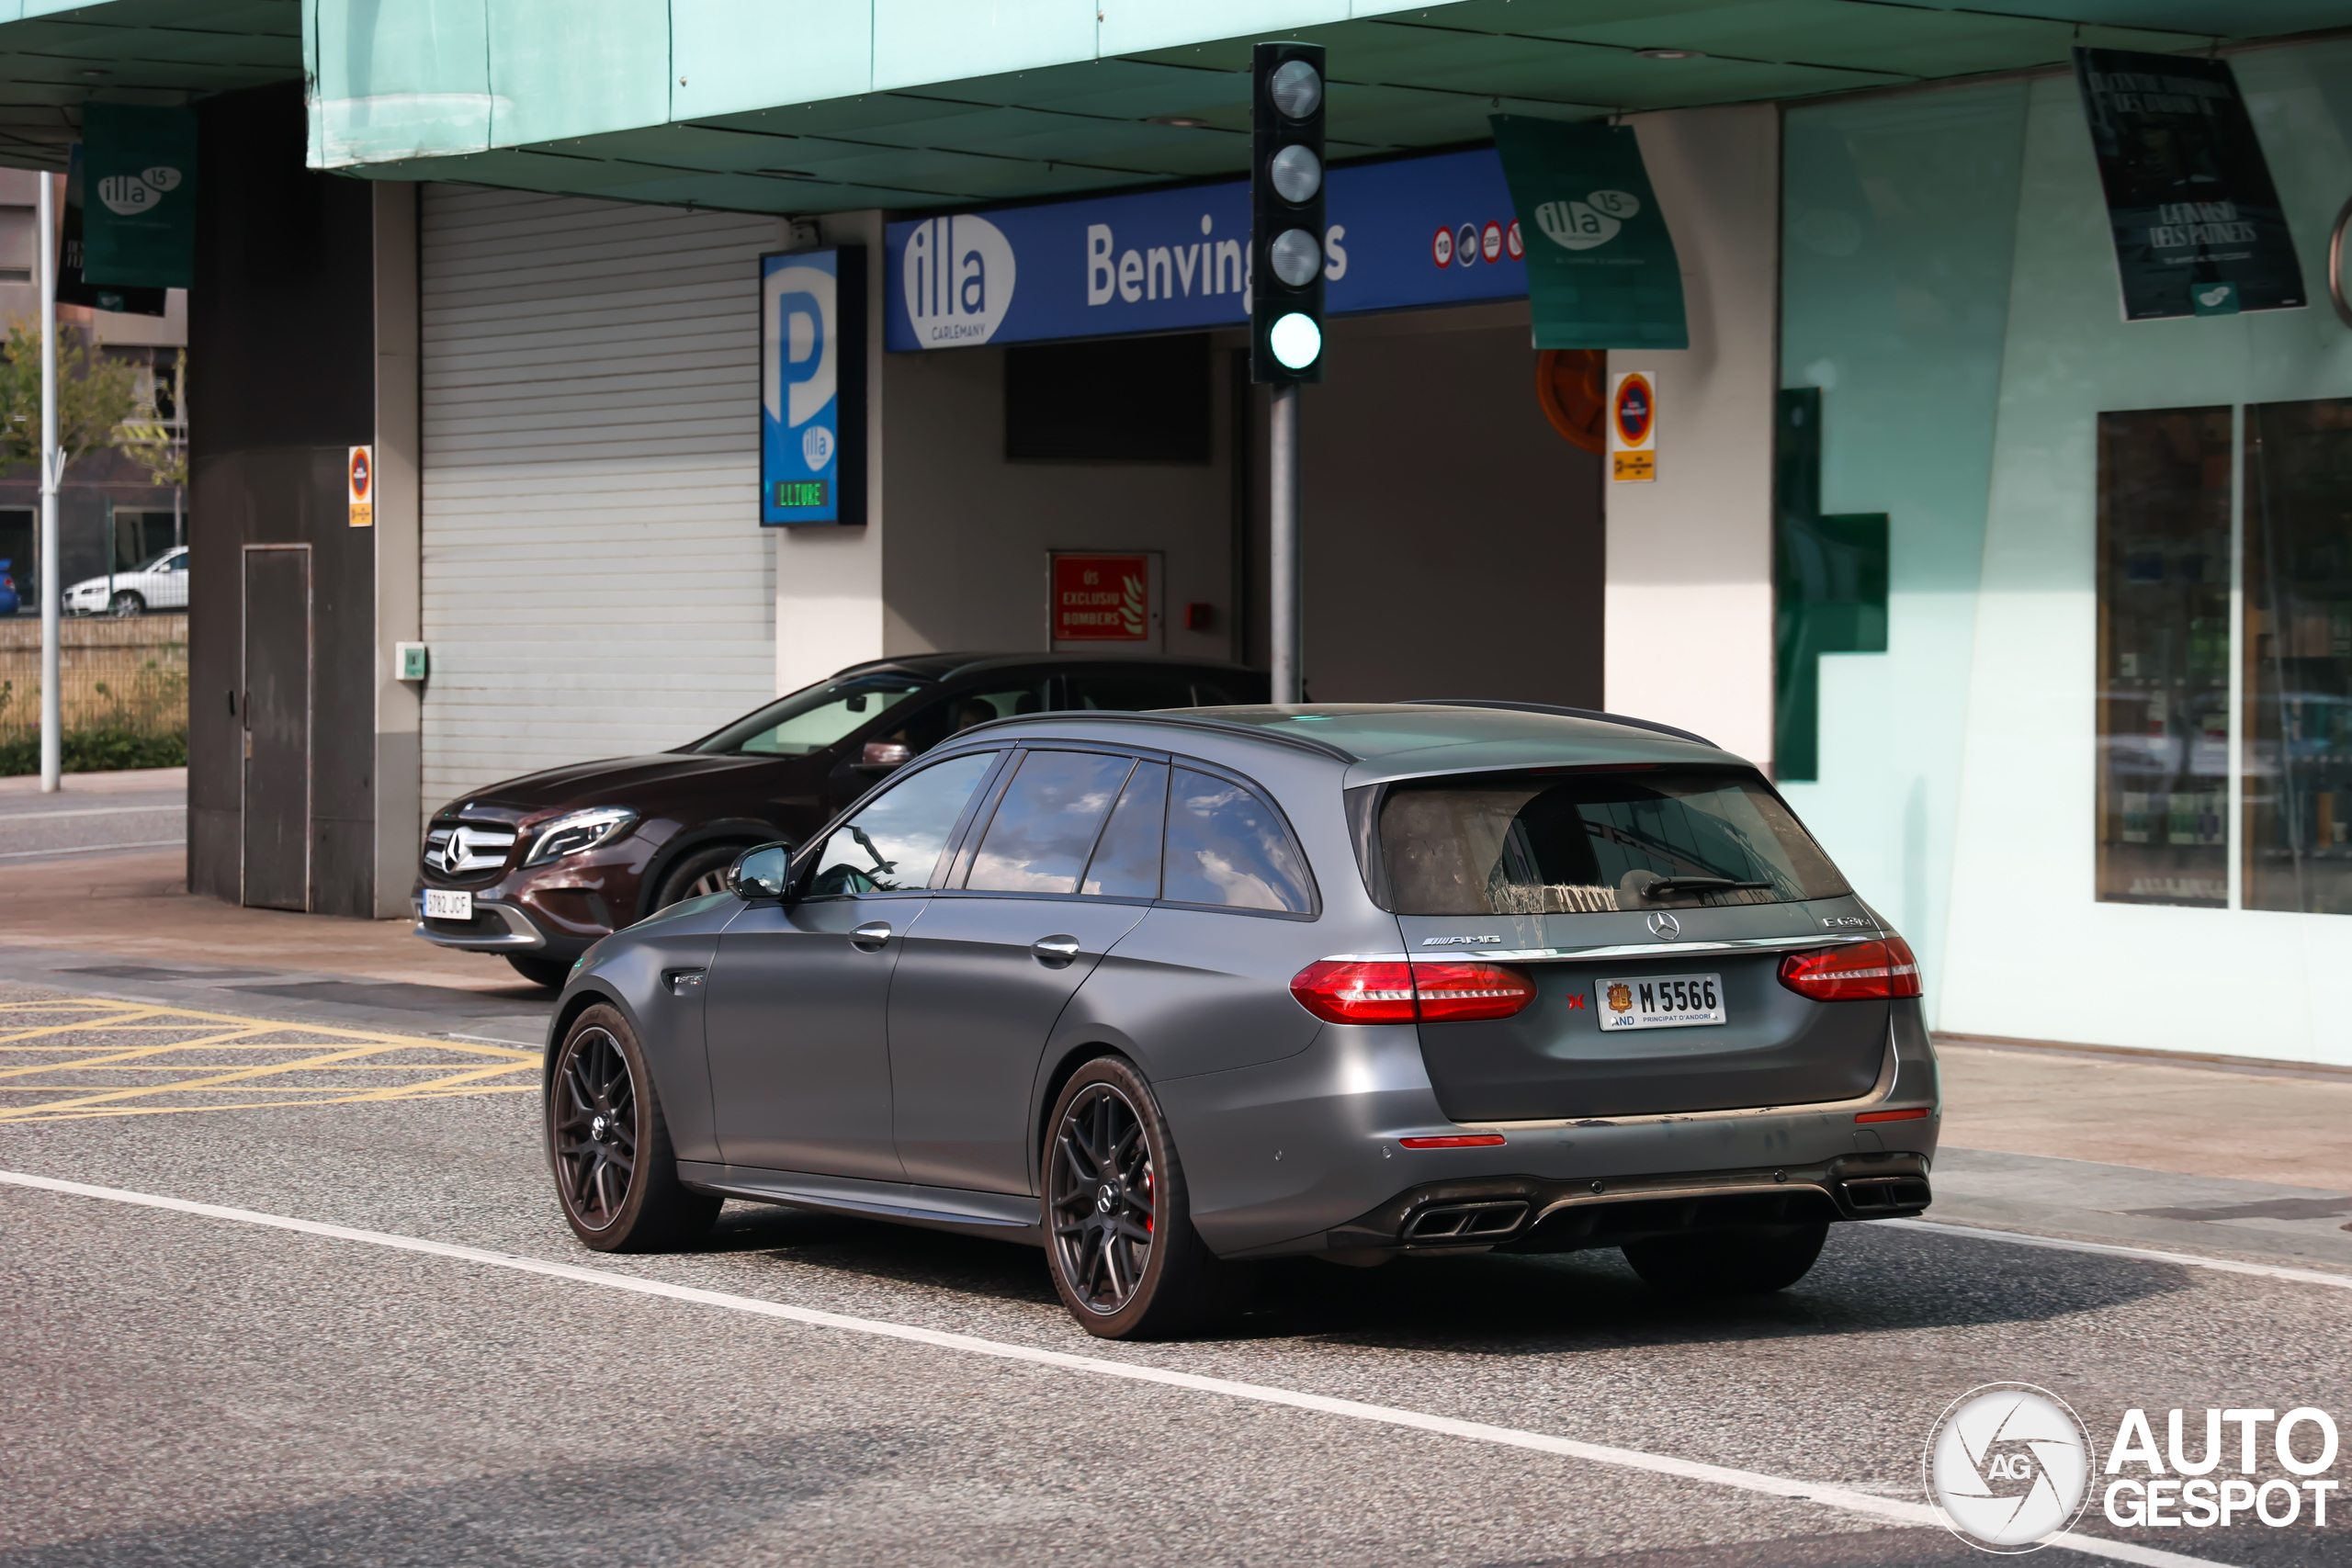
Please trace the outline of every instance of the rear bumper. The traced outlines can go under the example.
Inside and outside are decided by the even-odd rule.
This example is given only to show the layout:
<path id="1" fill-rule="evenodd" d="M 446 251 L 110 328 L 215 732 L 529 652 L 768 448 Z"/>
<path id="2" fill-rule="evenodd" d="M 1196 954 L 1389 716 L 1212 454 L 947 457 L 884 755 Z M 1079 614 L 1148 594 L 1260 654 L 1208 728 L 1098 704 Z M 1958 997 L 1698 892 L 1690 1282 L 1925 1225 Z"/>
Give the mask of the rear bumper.
<path id="1" fill-rule="evenodd" d="M 1451 1123 L 1438 1105 L 1413 1025 L 1326 1026 L 1305 1052 L 1249 1068 L 1154 1082 L 1183 1163 L 1194 1225 L 1214 1252 L 1227 1258 L 1414 1249 L 1428 1224 L 1414 1217 L 1442 1201 L 1512 1205 L 1506 1226 L 1498 1209 L 1491 1235 L 1453 1237 L 1450 1246 L 1614 1246 L 1639 1225 L 1652 1233 L 1728 1224 L 1799 1223 L 1778 1213 L 1839 1221 L 1914 1213 L 1923 1207 L 1940 1127 L 1938 1070 L 1922 1020 L 1916 1006 L 1896 1009 L 1879 1081 L 1860 1098 L 1831 1103 L 1537 1122 Z M 1499 1138 L 1485 1146 L 1408 1147 L 1404 1140 L 1466 1134 Z M 1892 1109 L 1925 1112 L 1905 1120 L 1858 1121 Z M 1652 1202 L 1684 1206 L 1635 1213 L 1623 1205 Z M 1582 1229 L 1582 1210 L 1609 1211 Z M 1871 1196 L 1873 1179 L 1900 1188 Z"/>
<path id="2" fill-rule="evenodd" d="M 1562 1252 L 1615 1247 L 1651 1236 L 1751 1225 L 1795 1224 L 1907 1216 L 1924 1212 L 1931 1199 L 1927 1159 L 1919 1155 L 1852 1155 L 1811 1166 L 1670 1174 L 1609 1180 L 1511 1179 L 1427 1183 L 1406 1191 L 1324 1235 L 1326 1250 L 1341 1252 Z"/>

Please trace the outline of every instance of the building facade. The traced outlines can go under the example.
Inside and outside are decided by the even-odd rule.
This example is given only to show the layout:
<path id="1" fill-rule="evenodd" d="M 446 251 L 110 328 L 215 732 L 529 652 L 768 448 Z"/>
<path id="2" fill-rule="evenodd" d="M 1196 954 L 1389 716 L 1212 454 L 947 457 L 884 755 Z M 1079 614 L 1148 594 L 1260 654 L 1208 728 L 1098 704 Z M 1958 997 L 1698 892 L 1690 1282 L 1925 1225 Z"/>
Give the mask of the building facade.
<path id="1" fill-rule="evenodd" d="M 1693 728 L 1767 766 L 1870 899 L 1913 937 L 1947 1033 L 2352 1063 L 2352 1032 L 2324 1002 L 2352 915 L 2352 339 L 2335 268 L 2352 170 L 2352 43 L 2308 4 L 2099 6 L 1999 16 L 1822 1 L 1803 17 L 1742 0 L 1626 21 L 1573 4 L 1102 9 L 856 5 L 816 17 L 763 0 L 692 0 L 549 18 L 529 5 L 408 10 L 321 0 L 292 39 L 309 90 L 188 75 L 212 131 L 270 104 L 274 195 L 212 195 L 195 341 L 260 377 L 289 353 L 336 391 L 220 417 L 198 386 L 197 538 L 224 594 L 197 606 L 198 691 L 245 692 L 294 613 L 265 546 L 310 548 L 303 608 L 305 802 L 257 784 L 225 700 L 195 736 L 197 884 L 222 895 L 389 918 L 405 909 L 420 814 L 516 772 L 679 745 L 778 691 L 886 653 L 1051 646 L 1051 556 L 1114 552 L 1154 563 L 1150 651 L 1265 660 L 1265 452 L 1238 316 L 1153 319 L 1147 306 L 1206 286 L 1233 223 L 1217 205 L 1245 164 L 1250 40 L 1296 35 L 1330 50 L 1334 197 L 1352 265 L 1396 284 L 1361 310 L 1334 294 L 1329 380 L 1304 394 L 1307 682 L 1318 700 L 1479 696 L 1610 707 Z M 1657 478 L 1618 484 L 1543 413 L 1526 299 L 1424 238 L 1389 243 L 1376 214 L 1424 198 L 1483 233 L 1488 113 L 1632 124 L 1679 258 L 1690 347 L 1610 354 L 1658 387 Z M 2268 164 L 2308 290 L 2302 308 L 2127 321 L 2106 201 L 2069 51 L 2077 45 L 2228 61 Z M 760 528 L 761 255 L 838 246 L 865 280 L 864 502 L 850 526 Z M 1004 233 L 1027 299 L 1068 296 L 1067 328 L 928 339 L 913 233 L 948 220 Z M 292 235 L 333 333 L 288 344 L 244 331 L 267 272 L 230 236 L 256 223 Z M 379 489 L 364 540 L 344 517 L 345 449 L 368 446 Z M 1403 193 L 1343 217 L 1340 174 Z M 400 680 L 400 642 L 430 649 L 429 677 Z M 1079 236 L 1032 254 L 1021 233 Z"/>

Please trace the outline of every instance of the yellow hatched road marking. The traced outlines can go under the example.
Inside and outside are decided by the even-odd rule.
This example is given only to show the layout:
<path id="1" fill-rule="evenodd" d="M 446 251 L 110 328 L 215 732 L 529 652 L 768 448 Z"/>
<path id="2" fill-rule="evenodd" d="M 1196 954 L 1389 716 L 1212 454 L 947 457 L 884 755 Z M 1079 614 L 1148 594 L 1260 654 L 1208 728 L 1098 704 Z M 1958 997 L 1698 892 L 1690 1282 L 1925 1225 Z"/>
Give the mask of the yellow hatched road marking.
<path id="1" fill-rule="evenodd" d="M 0 1103 L 0 1122 L 356 1103 L 537 1091 L 537 1050 L 323 1025 L 287 1022 L 101 998 L 65 998 L 47 1001 L 0 1003 L 0 1096 L 42 1095 L 30 1103 Z M 348 1083 L 284 1084 L 261 1081 L 280 1075 L 370 1073 L 401 1076 L 364 1089 Z M 153 1073 L 160 1080 L 114 1089 L 55 1079 L 74 1073 Z M 194 1104 L 155 1103 L 157 1097 L 227 1095 L 242 1091 L 284 1097 L 271 1100 Z M 73 1038 L 132 1032 L 187 1036 L 127 1044 Z M 207 1059 L 208 1052 L 244 1055 L 244 1061 Z M 256 1053 L 283 1053 L 286 1059 L 255 1062 Z M 422 1051 L 435 1059 L 413 1060 Z"/>

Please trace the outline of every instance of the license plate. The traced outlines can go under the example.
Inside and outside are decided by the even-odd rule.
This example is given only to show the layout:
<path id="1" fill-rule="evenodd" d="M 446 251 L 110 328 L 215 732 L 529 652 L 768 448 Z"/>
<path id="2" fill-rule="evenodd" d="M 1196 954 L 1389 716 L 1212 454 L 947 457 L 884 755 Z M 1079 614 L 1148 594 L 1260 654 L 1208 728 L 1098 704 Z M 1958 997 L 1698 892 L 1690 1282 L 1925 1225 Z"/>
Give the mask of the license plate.
<path id="1" fill-rule="evenodd" d="M 470 921 L 473 918 L 473 896 L 470 891 L 434 889 L 424 890 L 424 916 L 428 919 Z"/>
<path id="2" fill-rule="evenodd" d="M 1719 974 L 1597 980 L 1595 987 L 1598 1018 L 1602 1031 L 1719 1025 L 1727 1021 Z"/>

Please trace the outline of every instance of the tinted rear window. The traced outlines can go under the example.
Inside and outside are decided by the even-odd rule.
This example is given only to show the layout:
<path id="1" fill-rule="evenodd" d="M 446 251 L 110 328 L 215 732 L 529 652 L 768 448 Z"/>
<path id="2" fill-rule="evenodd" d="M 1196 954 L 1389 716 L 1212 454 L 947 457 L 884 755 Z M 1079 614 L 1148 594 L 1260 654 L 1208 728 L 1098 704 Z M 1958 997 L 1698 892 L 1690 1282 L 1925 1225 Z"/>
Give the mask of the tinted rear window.
<path id="1" fill-rule="evenodd" d="M 1414 915 L 1565 913 L 1805 900 L 1843 896 L 1851 889 L 1780 799 L 1753 775 L 1724 772 L 1658 770 L 1569 774 L 1488 774 L 1406 783 L 1391 788 L 1381 807 L 1379 840 L 1395 911 Z M 1686 879 L 1654 886 L 1658 878 Z"/>
<path id="2" fill-rule="evenodd" d="M 1161 897 L 1169 901 L 1296 913 L 1312 912 L 1313 896 L 1305 861 L 1278 816 L 1253 794 L 1230 781 L 1179 768 L 1175 772 L 1172 796 L 1168 811 Z"/>

